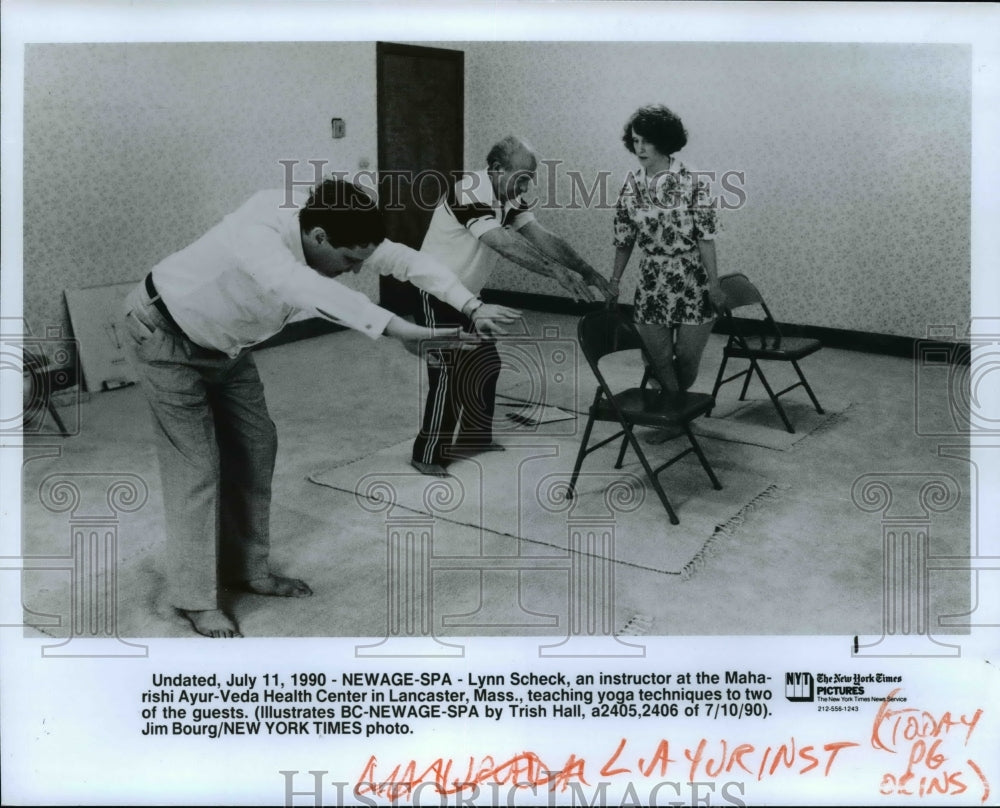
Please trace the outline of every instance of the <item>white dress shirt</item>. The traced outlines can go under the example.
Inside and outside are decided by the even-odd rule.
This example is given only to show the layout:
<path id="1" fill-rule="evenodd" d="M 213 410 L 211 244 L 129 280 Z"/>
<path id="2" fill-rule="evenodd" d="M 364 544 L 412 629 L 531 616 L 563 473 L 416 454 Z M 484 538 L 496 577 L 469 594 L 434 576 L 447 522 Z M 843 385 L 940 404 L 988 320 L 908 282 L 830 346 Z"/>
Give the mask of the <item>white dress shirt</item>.
<path id="1" fill-rule="evenodd" d="M 292 320 L 320 316 L 378 339 L 394 315 L 338 281 L 319 274 L 305 263 L 296 206 L 289 206 L 285 190 L 260 191 L 195 242 L 161 261 L 152 271 L 155 287 L 179 326 L 194 343 L 235 356 L 247 348 L 271 337 Z M 364 267 L 411 282 L 461 311 L 475 296 L 448 269 L 433 258 L 386 239 L 364 263 Z"/>

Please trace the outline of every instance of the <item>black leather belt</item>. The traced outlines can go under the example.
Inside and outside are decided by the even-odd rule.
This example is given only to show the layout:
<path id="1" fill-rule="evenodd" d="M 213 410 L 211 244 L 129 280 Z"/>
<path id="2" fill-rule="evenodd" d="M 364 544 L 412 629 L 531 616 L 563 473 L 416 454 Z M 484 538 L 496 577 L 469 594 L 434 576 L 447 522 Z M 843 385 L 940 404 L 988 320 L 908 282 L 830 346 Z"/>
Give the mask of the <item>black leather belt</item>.
<path id="1" fill-rule="evenodd" d="M 174 319 L 169 310 L 157 291 L 153 281 L 151 273 L 146 276 L 144 283 L 146 292 L 149 296 L 152 303 L 158 310 L 171 327 L 180 335 L 185 334 Z"/>

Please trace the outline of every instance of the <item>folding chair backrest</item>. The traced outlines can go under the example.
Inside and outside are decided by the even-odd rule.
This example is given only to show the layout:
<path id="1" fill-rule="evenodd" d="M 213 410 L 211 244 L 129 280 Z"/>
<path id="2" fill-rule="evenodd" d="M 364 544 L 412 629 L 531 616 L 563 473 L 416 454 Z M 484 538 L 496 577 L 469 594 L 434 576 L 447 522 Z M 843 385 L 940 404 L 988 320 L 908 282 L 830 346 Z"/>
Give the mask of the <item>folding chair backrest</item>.
<path id="1" fill-rule="evenodd" d="M 719 277 L 719 283 L 726 296 L 726 304 L 729 309 L 734 309 L 753 304 L 763 304 L 763 299 L 758 290 L 750 280 L 743 273 L 735 273 Z"/>
<path id="2" fill-rule="evenodd" d="M 582 317 L 578 325 L 578 339 L 585 356 L 595 370 L 601 358 L 613 352 L 643 348 L 642 343 L 633 324 L 625 319 L 615 310 L 607 309 L 590 313 Z"/>
<path id="3" fill-rule="evenodd" d="M 719 283 L 726 297 L 726 314 L 731 324 L 733 334 L 737 339 L 759 341 L 761 348 L 768 348 L 767 340 L 773 341 L 771 347 L 777 347 L 781 345 L 782 335 L 758 289 L 743 273 L 734 273 L 719 277 Z M 750 306 L 759 306 L 759 312 L 756 317 L 737 320 L 733 317 L 733 310 Z"/>

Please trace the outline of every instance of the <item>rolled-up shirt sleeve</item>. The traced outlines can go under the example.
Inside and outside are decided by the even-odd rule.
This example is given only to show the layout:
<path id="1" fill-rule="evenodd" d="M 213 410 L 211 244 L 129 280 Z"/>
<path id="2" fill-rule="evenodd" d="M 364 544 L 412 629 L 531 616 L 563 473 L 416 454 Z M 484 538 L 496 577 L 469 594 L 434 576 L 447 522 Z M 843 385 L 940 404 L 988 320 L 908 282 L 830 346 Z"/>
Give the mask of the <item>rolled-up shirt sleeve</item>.
<path id="1" fill-rule="evenodd" d="M 370 266 L 382 274 L 408 281 L 454 308 L 460 311 L 475 297 L 448 268 L 430 255 L 413 249 L 405 245 L 385 239 L 365 262 L 365 266 Z"/>

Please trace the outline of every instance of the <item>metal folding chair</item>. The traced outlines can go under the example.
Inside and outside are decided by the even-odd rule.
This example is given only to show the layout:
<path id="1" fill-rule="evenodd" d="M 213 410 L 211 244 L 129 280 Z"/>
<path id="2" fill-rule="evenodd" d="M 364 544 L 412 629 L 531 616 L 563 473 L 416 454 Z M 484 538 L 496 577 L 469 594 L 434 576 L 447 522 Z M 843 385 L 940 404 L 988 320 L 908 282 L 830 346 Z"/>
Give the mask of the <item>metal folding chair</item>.
<path id="1" fill-rule="evenodd" d="M 716 490 L 722 487 L 689 426 L 693 419 L 710 411 L 715 403 L 711 396 L 701 393 L 671 393 L 643 386 L 614 392 L 599 367 L 601 359 L 615 352 L 645 348 L 633 324 L 622 317 L 615 308 L 586 314 L 578 323 L 578 340 L 598 383 L 571 478 L 569 496 L 574 496 L 576 482 L 585 457 L 594 451 L 622 437 L 615 469 L 621 468 L 628 446 L 632 446 L 667 513 L 671 524 L 678 524 L 679 520 L 658 479 L 661 472 L 692 452 L 696 455 Z M 634 433 L 636 425 L 664 428 L 682 427 L 690 444 L 685 449 L 655 468 L 651 466 Z M 615 435 L 588 446 L 594 425 L 597 421 L 616 422 L 622 427 Z"/>
<path id="2" fill-rule="evenodd" d="M 26 402 L 24 407 L 24 411 L 26 419 L 40 412 L 43 423 L 45 414 L 49 414 L 63 437 L 71 436 L 50 397 L 49 390 L 49 380 L 47 375 L 50 371 L 50 366 L 47 358 L 40 353 L 23 348 L 23 370 Z"/>
<path id="3" fill-rule="evenodd" d="M 718 278 L 726 298 L 724 314 L 729 325 L 729 336 L 723 352 L 723 357 L 712 392 L 713 399 L 722 385 L 740 378 L 745 378 L 739 399 L 744 401 L 752 375 L 756 373 L 789 433 L 795 430 L 779 400 L 781 396 L 799 387 L 804 388 L 818 413 L 824 412 L 798 364 L 799 360 L 821 349 L 822 345 L 817 339 L 784 337 L 760 293 L 753 283 L 743 273 L 734 273 Z M 761 368 L 762 361 L 777 361 L 789 363 L 795 370 L 799 381 L 777 392 L 772 389 Z M 740 372 L 723 379 L 729 359 L 747 359 L 750 365 Z M 757 307 L 755 318 L 733 317 L 733 311 L 753 306 Z"/>

